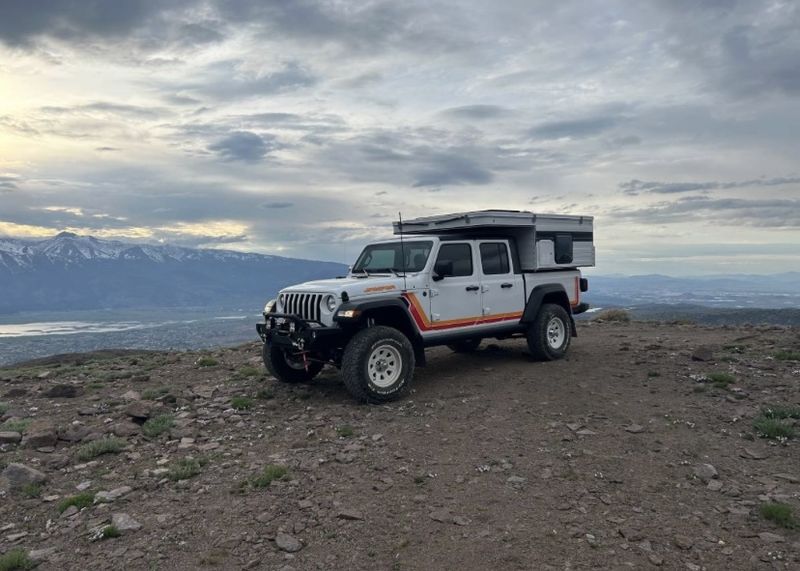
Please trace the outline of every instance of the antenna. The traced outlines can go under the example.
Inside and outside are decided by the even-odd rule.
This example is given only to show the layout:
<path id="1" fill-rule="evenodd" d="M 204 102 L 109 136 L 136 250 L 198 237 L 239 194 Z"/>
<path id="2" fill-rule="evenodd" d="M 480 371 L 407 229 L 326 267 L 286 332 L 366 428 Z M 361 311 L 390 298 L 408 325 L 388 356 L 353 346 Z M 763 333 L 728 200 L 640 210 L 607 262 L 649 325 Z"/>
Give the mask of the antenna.
<path id="1" fill-rule="evenodd" d="M 398 212 L 401 250 L 403 276 L 404 284 L 404 291 L 407 291 L 407 286 L 406 273 L 407 275 L 406 266 L 404 245 L 403 234 L 403 227 L 402 216 L 401 212 Z"/>

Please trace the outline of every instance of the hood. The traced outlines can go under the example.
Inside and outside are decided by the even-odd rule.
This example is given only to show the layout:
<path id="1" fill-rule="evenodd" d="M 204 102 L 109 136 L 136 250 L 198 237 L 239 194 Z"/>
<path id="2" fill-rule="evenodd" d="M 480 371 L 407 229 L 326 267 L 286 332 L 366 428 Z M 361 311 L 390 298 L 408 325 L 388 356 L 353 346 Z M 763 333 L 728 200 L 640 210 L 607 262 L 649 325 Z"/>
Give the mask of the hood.
<path id="1" fill-rule="evenodd" d="M 348 277 L 344 278 L 317 280 L 290 286 L 281 290 L 281 293 L 288 292 L 331 293 L 341 298 L 341 292 L 346 292 L 350 298 L 361 297 L 365 295 L 384 294 L 394 291 L 401 292 L 403 288 L 403 278 L 399 277 L 382 275 L 373 277 L 363 278 Z"/>

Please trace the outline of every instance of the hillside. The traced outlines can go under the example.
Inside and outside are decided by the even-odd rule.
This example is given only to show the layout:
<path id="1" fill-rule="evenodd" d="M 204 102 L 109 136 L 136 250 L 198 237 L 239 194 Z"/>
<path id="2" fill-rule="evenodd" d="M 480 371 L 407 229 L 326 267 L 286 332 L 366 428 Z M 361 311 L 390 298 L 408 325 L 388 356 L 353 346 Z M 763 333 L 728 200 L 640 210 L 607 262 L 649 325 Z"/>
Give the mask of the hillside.
<path id="1" fill-rule="evenodd" d="M 346 265 L 224 250 L 195 249 L 164 245 L 137 244 L 104 240 L 63 232 L 52 238 L 36 241 L 0 238 L 0 314 L 27 311 L 109 309 L 167 307 L 235 307 L 238 303 L 259 308 L 268 297 L 287 285 L 301 281 L 332 277 L 346 273 Z"/>
<path id="2" fill-rule="evenodd" d="M 800 516 L 800 447 L 800 343 L 800 330 L 783 327 L 744 327 L 582 322 L 567 360 L 532 363 L 522 341 L 487 343 L 474 355 L 457 355 L 444 348 L 432 350 L 428 368 L 418 370 L 410 396 L 387 406 L 356 405 L 330 370 L 310 386 L 281 385 L 263 373 L 257 344 L 204 352 L 105 353 L 56 358 L 0 371 L 1 448 L 7 488 L 0 500 L 0 552 L 40 561 L 42 569 L 320 569 L 341 570 L 516 569 L 797 569 L 800 564 L 800 530 L 791 528 Z"/>

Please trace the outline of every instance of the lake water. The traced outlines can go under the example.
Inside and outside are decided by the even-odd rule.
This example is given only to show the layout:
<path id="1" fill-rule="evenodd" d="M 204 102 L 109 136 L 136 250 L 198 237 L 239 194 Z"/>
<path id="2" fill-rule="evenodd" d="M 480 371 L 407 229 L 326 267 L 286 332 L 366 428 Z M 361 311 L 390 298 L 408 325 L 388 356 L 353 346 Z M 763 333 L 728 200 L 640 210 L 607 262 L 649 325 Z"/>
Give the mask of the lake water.
<path id="1" fill-rule="evenodd" d="M 35 313 L 0 316 L 0 366 L 53 354 L 88 351 L 105 348 L 155 349 L 194 349 L 235 344 L 258 340 L 254 326 L 261 316 L 249 310 L 237 309 L 217 310 L 203 308 L 199 309 L 65 312 L 47 314 Z"/>

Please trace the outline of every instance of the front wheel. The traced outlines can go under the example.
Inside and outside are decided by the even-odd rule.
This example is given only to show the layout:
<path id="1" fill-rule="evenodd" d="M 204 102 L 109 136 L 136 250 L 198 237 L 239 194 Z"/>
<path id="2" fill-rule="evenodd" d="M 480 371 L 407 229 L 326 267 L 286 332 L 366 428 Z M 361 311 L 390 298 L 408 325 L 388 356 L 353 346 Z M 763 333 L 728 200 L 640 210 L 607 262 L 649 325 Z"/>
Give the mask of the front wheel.
<path id="1" fill-rule="evenodd" d="M 570 344 L 572 331 L 570 318 L 566 310 L 558 304 L 544 304 L 540 309 L 538 316 L 530 326 L 527 333 L 527 342 L 529 350 L 536 360 L 556 360 L 564 357 Z"/>
<path id="2" fill-rule="evenodd" d="M 323 364 L 318 362 L 309 362 L 307 367 L 302 358 L 293 356 L 283 348 L 269 343 L 264 343 L 262 351 L 262 355 L 264 363 L 267 369 L 274 377 L 280 381 L 288 383 L 293 383 L 306 382 L 311 380 L 323 369 Z"/>
<path id="3" fill-rule="evenodd" d="M 353 397 L 363 402 L 382 403 L 399 398 L 409 386 L 413 377 L 415 364 L 413 347 L 407 337 L 396 329 L 384 326 L 373 326 L 362 330 L 355 334 L 345 348 L 342 360 L 342 373 L 344 384 Z"/>

